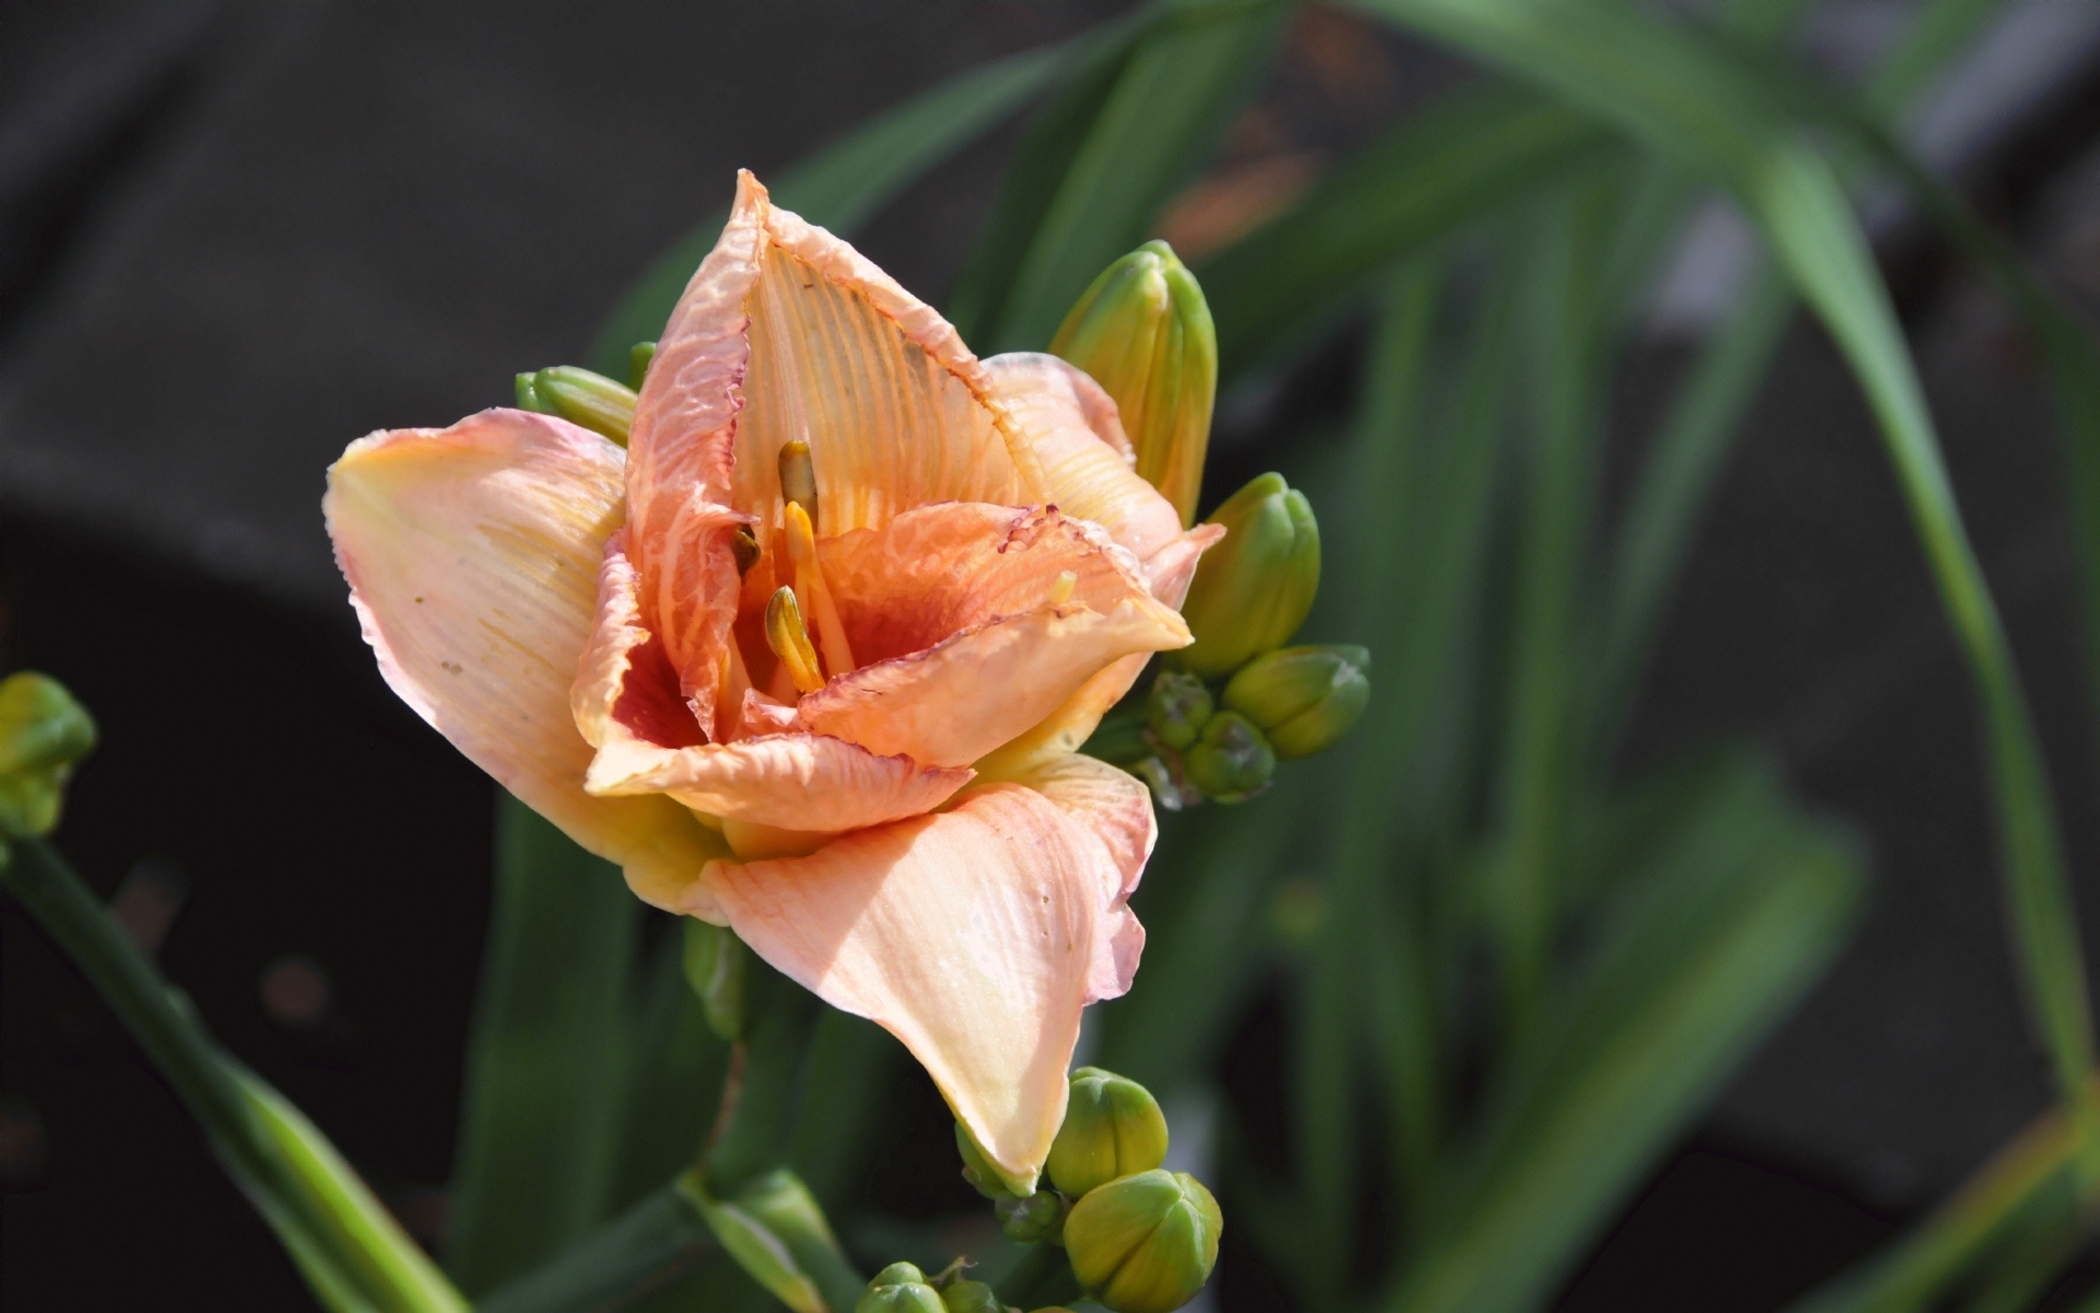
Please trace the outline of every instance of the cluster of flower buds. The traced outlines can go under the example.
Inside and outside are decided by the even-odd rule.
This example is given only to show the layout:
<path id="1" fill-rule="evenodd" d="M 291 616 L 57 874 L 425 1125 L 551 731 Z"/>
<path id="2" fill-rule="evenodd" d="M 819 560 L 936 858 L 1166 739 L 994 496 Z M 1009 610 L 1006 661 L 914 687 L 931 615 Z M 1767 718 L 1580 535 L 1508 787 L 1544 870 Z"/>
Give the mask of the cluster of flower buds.
<path id="1" fill-rule="evenodd" d="M 655 341 L 636 343 L 629 355 L 629 376 L 626 384 L 578 366 L 555 366 L 515 376 L 516 401 L 519 409 L 556 416 L 600 434 L 624 447 L 628 442 L 642 382 L 656 350 Z"/>
<path id="2" fill-rule="evenodd" d="M 1196 1297 L 1214 1268 L 1223 1217 L 1211 1193 L 1190 1175 L 1164 1170 L 1169 1131 L 1157 1102 L 1141 1084 L 1098 1068 L 1081 1068 L 1071 1073 L 1067 1111 L 1046 1162 L 1047 1186 L 1019 1195 L 959 1124 L 956 1133 L 964 1178 L 992 1203 L 1005 1235 L 1016 1243 L 1057 1245 L 1064 1249 L 1074 1277 L 1089 1297 L 1116 1313 L 1170 1313 Z M 960 1280 L 960 1262 L 935 1278 L 901 1262 L 879 1273 L 855 1313 L 1011 1313 L 984 1283 Z"/>
<path id="3" fill-rule="evenodd" d="M 1227 527 L 1227 536 L 1202 559 L 1183 610 L 1196 642 L 1170 655 L 1148 694 L 1142 732 L 1120 744 L 1120 757 L 1146 778 L 1164 805 L 1177 808 L 1206 798 L 1223 803 L 1241 802 L 1267 786 L 1279 761 L 1314 755 L 1338 742 L 1359 719 L 1369 701 L 1369 651 L 1356 645 L 1286 646 L 1310 611 L 1318 590 L 1320 563 L 1318 527 L 1306 498 L 1272 472 L 1255 479 L 1220 506 L 1210 521 Z"/>
<path id="4" fill-rule="evenodd" d="M 63 686 L 44 675 L 22 671 L 0 681 L 0 838 L 41 836 L 50 832 L 58 822 L 65 784 L 75 763 L 93 749 L 97 734 L 92 719 Z"/>

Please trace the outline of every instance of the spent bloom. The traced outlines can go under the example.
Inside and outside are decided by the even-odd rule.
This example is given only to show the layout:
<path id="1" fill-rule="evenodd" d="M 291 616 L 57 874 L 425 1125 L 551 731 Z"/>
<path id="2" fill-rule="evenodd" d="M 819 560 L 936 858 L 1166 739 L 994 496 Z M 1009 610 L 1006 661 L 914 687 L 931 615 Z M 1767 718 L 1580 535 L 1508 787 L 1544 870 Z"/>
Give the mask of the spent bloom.
<path id="1" fill-rule="evenodd" d="M 1145 787 L 1076 750 L 1153 654 L 1191 641 L 1177 609 L 1214 527 L 1185 530 L 1175 507 L 1139 477 L 1114 404 L 1088 375 L 1046 354 L 974 358 L 951 326 L 842 241 L 775 206 L 746 173 L 728 225 L 674 310 L 639 393 L 628 448 L 554 415 L 493 408 L 446 428 L 382 431 L 354 442 L 331 470 L 325 513 L 367 639 L 393 689 L 477 764 L 585 847 L 621 865 L 634 892 L 656 906 L 729 926 L 766 961 L 838 1007 L 892 1030 L 929 1070 L 957 1115 L 1019 1192 L 1033 1188 L 1066 1107 L 1066 1071 L 1084 1004 L 1127 990 L 1144 937 L 1127 904 L 1156 836 Z"/>

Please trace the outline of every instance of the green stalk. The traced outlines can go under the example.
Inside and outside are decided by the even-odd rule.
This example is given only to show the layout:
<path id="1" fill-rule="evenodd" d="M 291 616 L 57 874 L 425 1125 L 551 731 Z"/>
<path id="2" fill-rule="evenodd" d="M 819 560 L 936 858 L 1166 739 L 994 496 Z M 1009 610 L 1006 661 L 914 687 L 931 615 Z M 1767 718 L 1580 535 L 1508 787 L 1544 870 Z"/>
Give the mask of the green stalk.
<path id="1" fill-rule="evenodd" d="M 60 856 L 40 839 L 25 839 L 0 847 L 0 881 L 88 978 L 188 1109 L 202 1124 L 219 1159 L 273 1229 L 324 1303 L 341 1313 L 465 1313 L 468 1305 L 313 1125 L 270 1087 L 224 1054 L 198 1021 L 188 1001 L 159 974 Z"/>

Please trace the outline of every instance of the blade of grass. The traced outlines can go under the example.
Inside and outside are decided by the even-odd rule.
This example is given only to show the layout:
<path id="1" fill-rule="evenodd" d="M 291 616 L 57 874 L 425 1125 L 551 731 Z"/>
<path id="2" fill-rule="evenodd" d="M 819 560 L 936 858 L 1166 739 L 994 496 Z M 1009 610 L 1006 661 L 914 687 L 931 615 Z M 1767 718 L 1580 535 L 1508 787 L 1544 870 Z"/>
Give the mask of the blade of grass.
<path id="1" fill-rule="evenodd" d="M 709 1029 L 702 1004 L 685 974 L 683 926 L 675 923 L 662 928 L 653 949 L 632 1031 L 623 1110 L 618 1119 L 618 1151 L 609 1198 L 610 1207 L 623 1210 L 697 1159 L 714 1116 L 728 1058 L 727 1046 Z"/>
<path id="2" fill-rule="evenodd" d="M 2084 1077 L 2095 1065 L 2085 968 L 2064 871 L 2054 803 L 2004 629 L 1961 522 L 1913 364 L 1862 234 L 1829 165 L 1801 141 L 1780 97 L 1755 67 L 1647 10 L 1555 0 L 1357 0 L 1363 7 L 1459 46 L 1545 86 L 1726 184 L 1763 231 L 1778 261 L 1846 356 L 1877 418 L 1936 586 L 1978 686 L 1999 826 L 1999 843 L 2026 990 L 2063 1095 L 2076 1108 L 2090 1181 L 2100 1182 L 2100 1104 Z"/>
<path id="3" fill-rule="evenodd" d="M 998 60 L 948 80 L 859 127 L 774 180 L 772 194 L 779 204 L 842 234 L 849 234 L 911 182 L 1014 112 L 1116 33 L 1106 31 Z M 637 341 L 655 339 L 699 262 L 713 246 L 728 212 L 725 204 L 657 260 L 638 279 L 604 322 L 590 354 L 591 367 L 614 377 L 626 376 L 628 350 Z"/>
<path id="4" fill-rule="evenodd" d="M 0 845 L 0 881 L 91 982 L 206 1133 L 215 1154 L 276 1234 L 322 1302 L 338 1313 L 466 1313 L 466 1302 L 309 1120 L 273 1089 L 222 1051 L 199 1022 L 189 1001 L 161 976 L 57 852 L 38 839 Z"/>
<path id="5" fill-rule="evenodd" d="M 568 1313 L 625 1307 L 636 1299 L 685 1276 L 704 1261 L 721 1261 L 721 1252 L 695 1204 L 673 1182 L 649 1193 L 548 1264 L 502 1286 L 475 1304 L 477 1313 Z"/>
<path id="6" fill-rule="evenodd" d="M 1684 817 L 1678 838 L 1659 855 L 1653 877 L 1632 882 L 1635 893 L 1602 925 L 1595 965 L 1539 1028 L 1491 1111 L 1480 1157 L 1439 1199 L 1434 1226 L 1386 1306 L 1404 1313 L 1487 1312 L 1537 1307 L 1688 1119 L 1823 970 L 1846 938 L 1863 884 L 1857 856 L 1835 837 L 1798 817 L 1762 768 L 1744 764 L 1715 775 L 1714 787 Z"/>
<path id="7" fill-rule="evenodd" d="M 605 1216 L 610 1205 L 624 1085 L 630 980 L 642 909 L 615 867 L 584 852 L 524 805 L 504 793 L 499 798 L 492 921 L 470 1034 L 447 1260 L 455 1279 L 471 1294 L 492 1289 L 577 1239 Z"/>

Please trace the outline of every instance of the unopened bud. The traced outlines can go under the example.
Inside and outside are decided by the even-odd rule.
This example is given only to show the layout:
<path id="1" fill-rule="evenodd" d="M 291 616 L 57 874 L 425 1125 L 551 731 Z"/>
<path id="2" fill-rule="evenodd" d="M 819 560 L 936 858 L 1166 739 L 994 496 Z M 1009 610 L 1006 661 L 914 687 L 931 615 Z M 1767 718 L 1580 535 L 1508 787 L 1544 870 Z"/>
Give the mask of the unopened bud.
<path id="1" fill-rule="evenodd" d="M 1197 1295 L 1215 1265 L 1222 1219 L 1212 1194 L 1190 1175 L 1157 1169 L 1116 1180 L 1095 1190 L 1075 1204 L 1066 1223 L 1065 1238 L 1072 1269 L 1089 1294 L 1115 1313 L 1172 1313 Z"/>
<path id="2" fill-rule="evenodd" d="M 1046 1168 L 1059 1191 L 1077 1198 L 1114 1179 L 1158 1168 L 1165 1160 L 1169 1141 L 1168 1126 L 1154 1097 L 1139 1083 L 1097 1068 L 1083 1067 L 1071 1073 L 1067 1112 L 1050 1150 Z"/>
<path id="3" fill-rule="evenodd" d="M 1049 350 L 1092 376 L 1116 403 L 1122 424 L 1135 450 L 1137 472 L 1175 506 L 1185 527 L 1192 520 L 1199 495 L 1216 391 L 1217 351 L 1213 321 L 1198 282 L 1163 241 L 1154 240 L 1110 265 L 1081 296 L 1059 329 Z"/>
<path id="4" fill-rule="evenodd" d="M 598 433 L 623 446 L 627 444 L 637 402 L 636 391 L 612 379 L 578 366 L 558 366 L 516 376 L 517 405 L 523 409 L 554 415 Z"/>
<path id="5" fill-rule="evenodd" d="M 1147 725 L 1164 745 L 1177 751 L 1185 750 L 1194 743 L 1214 710 L 1214 698 L 1202 679 L 1184 672 L 1162 671 L 1155 680 L 1147 701 Z"/>
<path id="6" fill-rule="evenodd" d="M 1226 707 L 1243 715 L 1262 731 L 1279 759 L 1301 758 L 1323 751 L 1341 739 L 1363 714 L 1370 696 L 1368 650 L 1358 645 L 1289 647 L 1268 653 L 1243 666 L 1227 684 L 1222 698 Z"/>
<path id="7" fill-rule="evenodd" d="M 958 1122 L 955 1128 L 955 1138 L 959 1154 L 963 1160 L 962 1177 L 982 1195 L 991 1200 L 1006 1200 L 1018 1197 L 1004 1176 L 977 1144 L 967 1128 Z"/>
<path id="8" fill-rule="evenodd" d="M 1281 476 L 1270 472 L 1254 479 L 1220 506 L 1207 521 L 1227 527 L 1227 536 L 1202 556 L 1182 611 L 1194 637 L 1193 644 L 1172 654 L 1173 663 L 1208 679 L 1227 675 L 1254 657 L 1285 645 L 1304 621 L 1317 595 L 1320 572 L 1320 543 L 1316 520 L 1304 495 L 1289 488 Z"/>
<path id="9" fill-rule="evenodd" d="M 41 836 L 56 827 L 62 807 L 64 786 L 75 763 L 95 747 L 97 729 L 86 711 L 57 680 L 32 672 L 19 672 L 0 681 L 0 835 Z"/>
<path id="10" fill-rule="evenodd" d="M 1017 1243 L 1060 1243 L 1063 1223 L 1068 1207 L 1066 1200 L 1055 1191 L 1040 1190 L 1028 1198 L 1001 1198 L 994 1204 L 994 1211 L 1007 1238 Z"/>
<path id="11" fill-rule="evenodd" d="M 1262 733 L 1240 713 L 1225 711 L 1211 717 L 1197 743 L 1183 754 L 1183 771 L 1188 781 L 1212 800 L 1227 804 L 1243 801 L 1267 786 L 1275 769 L 1276 755 Z"/>
<path id="12" fill-rule="evenodd" d="M 855 1305 L 855 1313 L 947 1313 L 940 1294 L 927 1282 L 923 1271 L 911 1263 L 899 1262 L 890 1265 L 877 1274 Z"/>
<path id="13" fill-rule="evenodd" d="M 637 393 L 641 390 L 658 345 L 657 341 L 643 341 L 630 348 L 628 360 L 628 387 Z"/>
<path id="14" fill-rule="evenodd" d="M 954 1281 L 939 1292 L 947 1313 L 1009 1313 L 1007 1306 L 1001 1303 L 990 1285 L 980 1281 Z"/>

